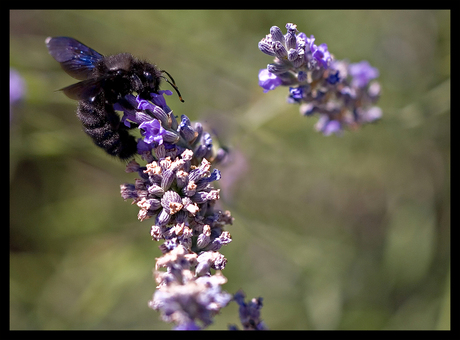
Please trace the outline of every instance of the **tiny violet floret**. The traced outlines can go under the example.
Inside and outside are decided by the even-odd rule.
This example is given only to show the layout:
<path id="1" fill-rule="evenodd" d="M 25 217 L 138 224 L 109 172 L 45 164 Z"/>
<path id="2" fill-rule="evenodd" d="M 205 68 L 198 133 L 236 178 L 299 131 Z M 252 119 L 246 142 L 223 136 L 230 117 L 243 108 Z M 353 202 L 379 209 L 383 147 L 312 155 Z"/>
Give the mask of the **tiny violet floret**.
<path id="1" fill-rule="evenodd" d="M 240 289 L 233 297 L 234 301 L 239 305 L 239 317 L 244 330 L 269 330 L 265 324 L 260 317 L 260 311 L 263 305 L 262 303 L 263 299 L 261 297 L 253 299 L 245 303 L 245 293 Z M 230 330 L 239 330 L 235 325 L 230 325 Z"/>
<path id="2" fill-rule="evenodd" d="M 327 82 L 332 85 L 333 85 L 339 82 L 340 80 L 340 73 L 338 70 L 334 72 L 331 72 L 327 78 Z"/>
<path id="3" fill-rule="evenodd" d="M 292 33 L 293 34 L 297 33 L 297 25 L 292 23 L 287 23 L 286 26 L 285 26 L 288 32 L 288 33 Z"/>
<path id="4" fill-rule="evenodd" d="M 340 122 L 336 120 L 332 120 L 328 117 L 326 115 L 322 115 L 319 119 L 315 126 L 316 127 L 317 131 L 321 131 L 325 136 L 328 136 L 332 134 L 341 135 L 341 134 L 343 130 Z"/>
<path id="5" fill-rule="evenodd" d="M 10 104 L 14 103 L 18 101 L 22 98 L 23 98 L 25 91 L 25 83 L 23 79 L 19 73 L 14 69 L 10 68 Z"/>
<path id="6" fill-rule="evenodd" d="M 327 68 L 331 60 L 331 55 L 328 50 L 327 44 L 323 43 L 315 49 L 315 50 L 312 54 L 315 59 L 321 63 L 324 68 Z"/>
<path id="7" fill-rule="evenodd" d="M 295 102 L 300 103 L 303 97 L 303 87 L 299 86 L 300 87 L 291 87 L 289 90 L 290 94 L 288 100 L 290 102 Z"/>
<path id="8" fill-rule="evenodd" d="M 261 69 L 259 72 L 259 86 L 260 86 L 264 89 L 264 93 L 269 92 L 267 91 L 273 90 L 277 87 L 281 85 L 282 83 L 281 79 L 279 78 L 274 74 L 268 71 L 268 69 Z"/>
<path id="9" fill-rule="evenodd" d="M 160 121 L 156 119 L 154 119 L 149 121 L 141 123 L 139 127 L 143 133 L 141 132 L 144 136 L 144 142 L 150 144 L 155 143 L 159 144 L 159 145 L 163 143 L 163 137 L 166 131 L 165 130 L 161 125 Z"/>
<path id="10" fill-rule="evenodd" d="M 369 62 L 364 60 L 358 63 L 350 64 L 349 67 L 349 73 L 353 78 L 351 84 L 360 88 L 362 88 L 368 85 L 370 81 L 378 77 L 380 72 L 375 68 L 370 65 Z"/>
<path id="11" fill-rule="evenodd" d="M 163 94 L 165 94 L 169 96 L 172 95 L 172 91 L 168 90 L 161 90 L 157 92 L 159 93 L 151 93 L 152 102 L 156 105 L 162 108 L 165 112 L 169 112 L 171 111 L 169 107 L 167 106 L 165 98 L 164 99 Z"/>
<path id="12" fill-rule="evenodd" d="M 10 123 L 13 118 L 14 118 L 13 113 L 13 107 L 23 99 L 25 95 L 25 82 L 21 75 L 14 69 L 10 68 Z"/>

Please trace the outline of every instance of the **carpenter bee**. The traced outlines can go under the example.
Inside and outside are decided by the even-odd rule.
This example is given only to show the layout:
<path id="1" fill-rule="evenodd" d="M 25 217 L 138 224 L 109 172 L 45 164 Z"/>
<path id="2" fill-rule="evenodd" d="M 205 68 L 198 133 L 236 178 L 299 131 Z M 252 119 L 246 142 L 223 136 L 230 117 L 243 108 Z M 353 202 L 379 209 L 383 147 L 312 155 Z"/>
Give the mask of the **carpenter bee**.
<path id="1" fill-rule="evenodd" d="M 142 99 L 151 100 L 150 93 L 158 93 L 161 79 L 169 83 L 177 92 L 181 101 L 183 100 L 173 79 L 165 70 L 160 70 L 154 65 L 136 58 L 130 54 L 126 53 L 104 56 L 73 38 L 67 37 L 48 37 L 45 42 L 51 55 L 69 75 L 82 81 L 61 89 L 69 98 L 78 100 L 77 111 L 77 117 L 81 120 L 85 133 L 89 135 L 95 144 L 103 149 L 109 154 L 124 159 L 131 158 L 137 151 L 137 143 L 134 136 L 130 135 L 126 126 L 120 122 L 120 118 L 112 106 L 130 93 L 137 93 Z M 163 75 L 164 73 L 169 76 L 170 80 Z"/>

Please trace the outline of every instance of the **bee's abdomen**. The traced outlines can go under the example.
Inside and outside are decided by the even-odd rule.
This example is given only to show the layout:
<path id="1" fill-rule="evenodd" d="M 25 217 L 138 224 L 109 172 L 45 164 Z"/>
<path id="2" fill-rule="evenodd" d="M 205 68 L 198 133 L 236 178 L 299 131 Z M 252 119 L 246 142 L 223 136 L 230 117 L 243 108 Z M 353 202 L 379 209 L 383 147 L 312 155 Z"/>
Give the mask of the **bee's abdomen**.
<path id="1" fill-rule="evenodd" d="M 95 102 L 85 101 L 79 101 L 77 109 L 77 117 L 81 120 L 85 133 L 92 139 L 95 144 L 106 151 L 110 155 L 125 159 L 132 157 L 137 151 L 137 144 L 135 138 L 129 134 L 127 130 L 120 128 L 120 120 L 118 116 L 111 107 L 106 107 Z"/>

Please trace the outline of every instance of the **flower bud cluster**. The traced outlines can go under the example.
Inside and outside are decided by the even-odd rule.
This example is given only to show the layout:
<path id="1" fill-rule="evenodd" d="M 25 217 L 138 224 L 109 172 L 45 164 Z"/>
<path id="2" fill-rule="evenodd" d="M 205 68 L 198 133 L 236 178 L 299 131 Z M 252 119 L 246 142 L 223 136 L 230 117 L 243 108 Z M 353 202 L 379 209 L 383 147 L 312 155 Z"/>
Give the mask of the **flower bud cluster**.
<path id="1" fill-rule="evenodd" d="M 220 179 L 220 171 L 216 169 L 210 171 L 211 164 L 204 157 L 199 166 L 192 166 L 193 152 L 187 149 L 178 157 L 173 160 L 166 154 L 164 145 L 160 145 L 154 150 L 158 159 L 142 167 L 134 160 L 127 165 L 126 172 L 134 172 L 139 175 L 134 184 L 124 184 L 120 186 L 122 199 L 131 199 L 140 209 L 137 218 L 141 221 L 151 218 L 155 218 L 155 223 L 151 229 L 152 240 L 167 240 L 160 248 L 165 253 L 180 244 L 197 252 L 202 251 L 216 251 L 231 241 L 229 233 L 223 230 L 224 226 L 232 223 L 231 212 L 215 209 L 216 202 L 219 198 L 220 190 L 213 187 L 212 182 Z"/>
<path id="2" fill-rule="evenodd" d="M 179 124 L 163 98 L 163 94 L 171 91 L 160 91 L 159 95 L 153 93 L 151 102 L 129 94 L 114 107 L 125 114 L 122 120 L 127 127 L 134 123 L 140 128 L 143 138 L 138 141 L 138 152 L 147 164 L 142 166 L 134 160 L 128 163 L 126 169 L 127 173 L 137 173 L 138 177 L 133 184 L 120 185 L 121 195 L 124 200 L 131 199 L 139 208 L 138 219 L 142 221 L 149 219 L 155 220 L 150 232 L 152 240 L 165 242 L 159 247 L 164 256 L 157 259 L 154 274 L 158 286 L 153 298 L 149 303 L 150 307 L 161 312 L 163 320 L 176 323 L 176 329 L 197 329 L 208 326 L 212 321 L 212 317 L 232 299 L 232 295 L 221 291 L 220 286 L 226 282 L 226 278 L 219 272 L 225 268 L 227 260 L 219 251 L 222 246 L 231 242 L 231 235 L 224 229 L 225 225 L 232 224 L 233 219 L 229 211 L 222 211 L 216 207 L 220 190 L 214 187 L 213 183 L 221 178 L 220 171 L 211 165 L 222 161 L 225 156 L 223 149 L 214 149 L 211 134 L 204 131 L 202 125 L 198 123 L 192 124 L 188 117 L 183 115 Z"/>
<path id="3" fill-rule="evenodd" d="M 210 133 L 204 130 L 203 126 L 200 122 L 192 123 L 186 115 L 182 115 L 179 123 L 172 111 L 167 105 L 163 94 L 170 95 L 173 93 L 167 89 L 158 93 L 151 93 L 151 100 L 146 100 L 132 94 L 126 96 L 114 105 L 115 109 L 123 113 L 122 121 L 126 127 L 131 128 L 133 124 L 139 128 L 143 138 L 138 140 L 137 150 L 139 155 L 148 162 L 154 161 L 155 157 L 151 152 L 159 145 L 164 144 L 166 155 L 173 159 L 179 156 L 185 150 L 193 150 L 193 158 L 192 163 L 195 165 L 205 158 L 213 164 L 217 164 L 223 161 L 227 155 L 225 149 L 221 148 L 214 144 L 213 139 Z"/>
<path id="4" fill-rule="evenodd" d="M 373 122 L 381 118 L 382 112 L 380 108 L 374 105 L 380 97 L 380 84 L 373 80 L 379 76 L 379 71 L 366 61 L 352 64 L 345 60 L 335 60 L 325 43 L 316 46 L 314 36 L 307 37 L 306 33 L 298 32 L 296 24 L 286 23 L 287 34 L 283 34 L 280 28 L 276 26 L 271 27 L 269 34 L 258 43 L 259 51 L 274 57 L 273 63 L 267 65 L 268 68 L 259 70 L 259 85 L 267 92 L 279 86 L 289 86 L 288 103 L 300 104 L 300 113 L 306 116 L 317 114 L 319 118 L 315 128 L 325 135 L 336 134 L 341 134 L 345 128 L 357 128 L 363 124 Z"/>

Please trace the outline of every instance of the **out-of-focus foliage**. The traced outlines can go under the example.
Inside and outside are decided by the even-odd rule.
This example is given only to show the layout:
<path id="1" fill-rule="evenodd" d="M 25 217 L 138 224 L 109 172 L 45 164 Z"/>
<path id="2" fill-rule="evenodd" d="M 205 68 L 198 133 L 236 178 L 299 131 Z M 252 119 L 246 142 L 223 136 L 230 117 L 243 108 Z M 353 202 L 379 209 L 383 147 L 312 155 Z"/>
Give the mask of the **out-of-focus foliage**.
<path id="1" fill-rule="evenodd" d="M 187 114 L 190 118 L 208 122 L 233 151 L 232 163 L 222 170 L 221 186 L 225 209 L 231 210 L 236 222 L 229 229 L 234 241 L 222 250 L 228 261 L 224 289 L 233 294 L 242 287 L 248 297 L 264 297 L 262 316 L 269 329 L 450 329 L 450 11 L 46 11 L 10 11 L 10 66 L 20 73 L 26 83 L 26 96 L 10 109 L 10 329 L 171 329 L 146 304 L 155 290 L 152 269 L 160 251 L 150 237 L 150 221 L 137 222 L 137 210 L 119 197 L 119 185 L 135 179 L 124 171 L 123 163 L 102 153 L 82 131 L 75 113 L 75 103 L 56 90 L 74 82 L 48 54 L 44 41 L 49 36 L 73 36 L 103 54 L 129 52 L 154 62 L 172 74 L 186 102 L 182 103 L 173 95 L 167 100 L 176 115 Z M 258 85 L 257 72 L 272 60 L 258 50 L 257 45 L 273 25 L 283 27 L 288 22 L 297 23 L 299 31 L 314 35 L 318 43 L 326 43 L 336 59 L 367 60 L 380 70 L 382 121 L 341 137 L 326 137 L 314 131 L 315 120 L 300 116 L 296 105 L 285 104 L 288 89 L 280 88 L 265 94 Z M 238 324 L 237 306 L 234 302 L 217 317 L 211 329 L 226 329 L 228 323 Z"/>

